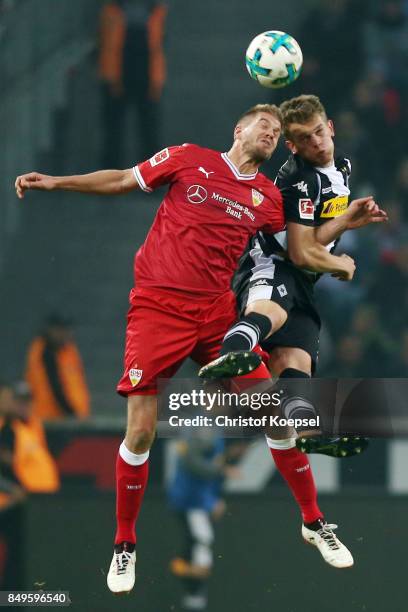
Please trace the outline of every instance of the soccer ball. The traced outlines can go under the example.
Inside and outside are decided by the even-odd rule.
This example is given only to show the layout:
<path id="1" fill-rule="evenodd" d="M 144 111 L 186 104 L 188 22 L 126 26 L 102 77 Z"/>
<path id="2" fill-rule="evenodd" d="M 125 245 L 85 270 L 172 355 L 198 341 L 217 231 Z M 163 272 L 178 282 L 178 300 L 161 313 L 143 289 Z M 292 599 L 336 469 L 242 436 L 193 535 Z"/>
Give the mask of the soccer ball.
<path id="1" fill-rule="evenodd" d="M 303 61 L 303 57 L 301 49 L 298 43 L 292 36 L 280 31 L 273 30 L 264 32 L 256 36 L 251 42 L 246 52 L 246 65 L 250 76 L 264 87 L 273 88 L 281 88 L 286 86 L 296 80 L 299 75 Z"/>

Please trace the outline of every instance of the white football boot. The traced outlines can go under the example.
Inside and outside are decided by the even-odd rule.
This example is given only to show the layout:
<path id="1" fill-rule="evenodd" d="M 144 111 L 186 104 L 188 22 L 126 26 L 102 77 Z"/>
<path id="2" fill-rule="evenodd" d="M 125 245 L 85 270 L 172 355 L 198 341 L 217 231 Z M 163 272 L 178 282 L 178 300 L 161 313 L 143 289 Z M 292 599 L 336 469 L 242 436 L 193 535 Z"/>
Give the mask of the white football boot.
<path id="1" fill-rule="evenodd" d="M 354 561 L 351 553 L 347 548 L 337 537 L 333 530 L 339 526 L 332 524 L 328 524 L 323 521 L 319 521 L 321 527 L 316 530 L 314 530 L 302 525 L 302 535 L 305 541 L 317 547 L 323 558 L 330 565 L 337 568 L 348 568 L 354 565 Z"/>
<path id="2" fill-rule="evenodd" d="M 135 551 L 129 552 L 127 549 L 126 542 L 120 545 L 116 545 L 107 578 L 107 583 L 108 587 L 112 593 L 120 595 L 129 593 L 133 588 L 135 581 L 135 573 L 136 553 Z"/>

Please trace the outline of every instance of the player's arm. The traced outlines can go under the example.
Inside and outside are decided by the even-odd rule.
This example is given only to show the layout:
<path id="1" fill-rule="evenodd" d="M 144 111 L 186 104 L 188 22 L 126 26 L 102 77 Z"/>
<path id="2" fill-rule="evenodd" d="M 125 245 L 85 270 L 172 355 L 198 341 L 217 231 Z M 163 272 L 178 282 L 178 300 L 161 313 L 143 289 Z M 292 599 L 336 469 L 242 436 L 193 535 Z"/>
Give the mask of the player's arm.
<path id="1" fill-rule="evenodd" d="M 338 256 L 330 254 L 323 245 L 316 241 L 315 232 L 315 227 L 308 226 L 293 222 L 288 222 L 287 227 L 288 249 L 288 253 L 291 260 L 295 265 L 320 273 L 326 272 L 331 273 L 341 280 L 351 280 L 354 274 L 355 266 L 353 259 L 346 255 Z"/>
<path id="2" fill-rule="evenodd" d="M 132 168 L 123 170 L 103 170 L 87 174 L 68 176 L 51 176 L 33 172 L 18 176 L 15 182 L 15 187 L 17 195 L 21 200 L 24 196 L 26 190 L 42 190 L 47 191 L 62 190 L 103 195 L 114 195 L 126 193 L 132 190 L 140 188 Z"/>
<path id="3" fill-rule="evenodd" d="M 332 255 L 316 238 L 316 228 L 314 216 L 315 212 L 314 202 L 318 193 L 318 187 L 315 174 L 307 174 L 283 176 L 279 173 L 276 182 L 282 193 L 286 220 L 287 220 L 287 249 L 289 257 L 295 265 L 320 273 L 328 272 L 342 280 L 352 280 L 355 269 L 354 261 L 346 255 L 342 256 Z"/>
<path id="4" fill-rule="evenodd" d="M 373 223 L 383 222 L 388 220 L 387 213 L 379 208 L 371 195 L 367 197 L 361 198 L 352 201 L 344 214 L 325 223 L 316 228 L 315 233 L 316 240 L 323 245 L 327 245 L 339 238 L 345 231 L 352 229 L 357 229 Z"/>

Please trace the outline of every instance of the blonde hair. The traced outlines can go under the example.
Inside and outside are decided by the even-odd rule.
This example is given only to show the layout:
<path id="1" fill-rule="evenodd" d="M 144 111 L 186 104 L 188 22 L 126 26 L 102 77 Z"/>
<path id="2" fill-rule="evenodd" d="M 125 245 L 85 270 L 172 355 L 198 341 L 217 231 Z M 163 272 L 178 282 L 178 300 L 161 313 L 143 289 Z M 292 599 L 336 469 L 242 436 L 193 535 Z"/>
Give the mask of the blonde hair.
<path id="1" fill-rule="evenodd" d="M 326 121 L 327 117 L 325 109 L 319 98 L 314 95 L 302 95 L 283 102 L 280 106 L 280 110 L 282 118 L 282 125 L 284 133 L 286 137 L 290 137 L 290 125 L 293 123 L 298 123 L 303 124 L 308 122 L 317 114 L 322 115 Z"/>
<path id="2" fill-rule="evenodd" d="M 282 126 L 282 114 L 280 110 L 276 105 L 272 104 L 257 104 L 250 108 L 239 117 L 237 124 L 241 122 L 245 118 L 253 116 L 259 113 L 267 113 L 271 115 L 277 119 Z"/>

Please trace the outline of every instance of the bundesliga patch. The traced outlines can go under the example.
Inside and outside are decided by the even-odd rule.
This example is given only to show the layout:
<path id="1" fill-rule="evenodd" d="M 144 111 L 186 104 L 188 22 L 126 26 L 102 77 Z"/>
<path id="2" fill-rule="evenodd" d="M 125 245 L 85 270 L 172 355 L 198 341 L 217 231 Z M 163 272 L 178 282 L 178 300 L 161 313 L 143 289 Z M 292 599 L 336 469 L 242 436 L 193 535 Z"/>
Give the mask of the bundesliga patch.
<path id="1" fill-rule="evenodd" d="M 149 160 L 152 167 L 156 166 L 161 163 L 167 160 L 170 156 L 168 147 L 164 149 L 157 153 Z"/>
<path id="2" fill-rule="evenodd" d="M 264 198 L 263 194 L 262 194 L 258 191 L 256 189 L 252 188 L 252 202 L 254 207 L 256 207 L 260 205 L 263 202 Z"/>
<path id="3" fill-rule="evenodd" d="M 310 220 L 314 220 L 314 205 L 311 199 L 299 199 L 298 205 L 299 209 L 299 215 L 301 219 Z"/>
<path id="4" fill-rule="evenodd" d="M 322 218 L 330 218 L 337 217 L 343 215 L 346 211 L 348 207 L 348 196 L 346 195 L 344 196 L 337 196 L 325 202 L 324 203 L 322 212 L 320 216 Z"/>
<path id="5" fill-rule="evenodd" d="M 129 376 L 132 386 L 134 387 L 138 385 L 142 378 L 143 372 L 144 371 L 140 369 L 136 369 L 132 368 L 129 372 Z"/>
<path id="6" fill-rule="evenodd" d="M 288 293 L 284 284 L 280 284 L 282 285 L 277 286 L 277 289 L 281 297 L 285 297 Z"/>

